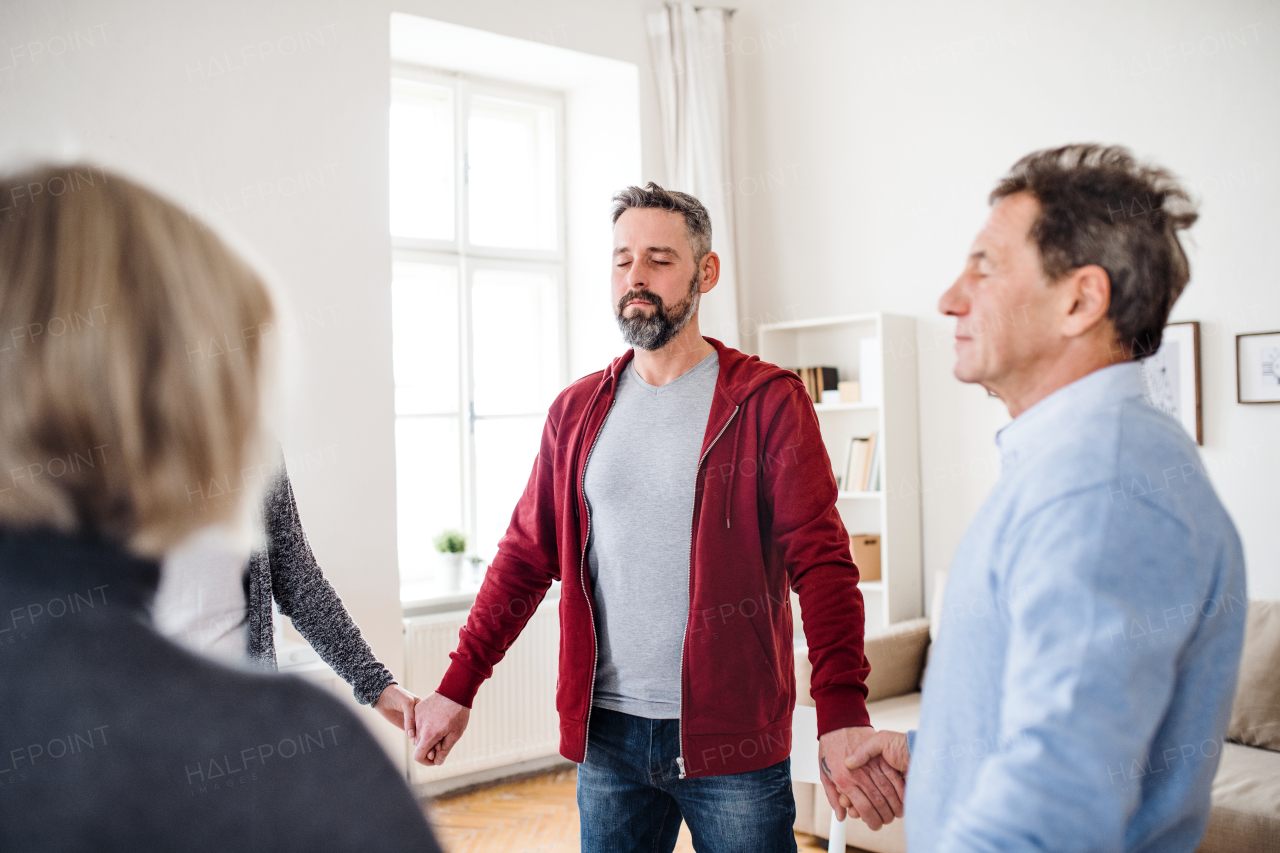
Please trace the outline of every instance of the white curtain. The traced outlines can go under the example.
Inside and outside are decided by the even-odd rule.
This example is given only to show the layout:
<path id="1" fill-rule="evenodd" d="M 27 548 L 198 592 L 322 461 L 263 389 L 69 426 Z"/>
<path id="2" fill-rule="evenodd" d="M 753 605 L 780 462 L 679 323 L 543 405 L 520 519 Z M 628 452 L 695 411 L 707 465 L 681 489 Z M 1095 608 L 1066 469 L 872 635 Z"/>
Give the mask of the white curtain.
<path id="1" fill-rule="evenodd" d="M 699 315 L 701 332 L 737 349 L 739 343 L 737 268 L 730 139 L 731 127 L 731 83 L 729 20 L 733 11 L 725 8 L 697 7 L 690 3 L 670 3 L 648 15 L 649 42 L 659 99 L 669 189 L 685 192 L 697 197 L 709 211 L 713 228 L 713 250 L 722 258 L 719 285 L 702 299 Z"/>

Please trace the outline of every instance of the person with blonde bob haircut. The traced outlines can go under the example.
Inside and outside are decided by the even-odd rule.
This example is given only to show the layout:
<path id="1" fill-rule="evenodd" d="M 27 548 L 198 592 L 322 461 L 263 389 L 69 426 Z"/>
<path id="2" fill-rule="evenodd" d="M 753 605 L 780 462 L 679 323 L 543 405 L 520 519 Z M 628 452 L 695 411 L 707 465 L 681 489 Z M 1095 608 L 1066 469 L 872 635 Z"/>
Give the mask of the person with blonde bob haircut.
<path id="1" fill-rule="evenodd" d="M 0 524 L 17 528 L 48 526 L 66 533 L 90 532 L 125 543 L 138 556 L 159 557 L 200 525 L 234 521 L 237 503 L 197 504 L 187 497 L 190 485 L 254 467 L 266 459 L 262 432 L 263 384 L 271 354 L 260 336 L 244 336 L 242 357 L 192 361 L 187 352 L 193 343 L 273 322 L 276 316 L 268 290 L 256 273 L 226 248 L 214 233 L 155 195 L 130 182 L 88 168 L 97 185 L 80 182 L 53 196 L 65 170 L 41 169 L 9 180 L 3 196 L 29 200 L 16 219 L 0 228 L 3 287 L 0 291 L 0 325 L 8 339 L 0 380 L 0 469 L 11 474 L 0 510 Z"/>
<path id="2" fill-rule="evenodd" d="M 237 476 L 269 461 L 263 414 L 275 355 L 264 336 L 244 333 L 274 323 L 275 308 L 262 278 L 209 228 L 154 193 L 113 173 L 81 166 L 39 167 L 0 179 L 0 195 L 16 207 L 0 227 L 0 691 L 0 849 L 439 850 L 423 815 L 398 773 L 358 719 L 333 698 L 301 681 L 221 666 L 172 644 L 153 629 L 150 612 L 165 555 L 199 529 L 218 524 L 242 530 L 257 505 L 246 499 L 193 502 L 191 484 Z M 200 342 L 234 340 L 236 352 L 193 358 Z"/>

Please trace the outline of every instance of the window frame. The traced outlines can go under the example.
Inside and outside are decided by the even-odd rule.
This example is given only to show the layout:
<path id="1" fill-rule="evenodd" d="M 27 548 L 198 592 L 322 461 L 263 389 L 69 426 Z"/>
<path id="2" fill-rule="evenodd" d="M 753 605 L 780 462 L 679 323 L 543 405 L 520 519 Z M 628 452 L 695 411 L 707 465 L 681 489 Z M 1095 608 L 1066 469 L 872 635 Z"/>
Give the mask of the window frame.
<path id="1" fill-rule="evenodd" d="M 399 63 L 393 63 L 391 78 L 453 88 L 454 152 L 454 238 L 450 240 L 407 237 L 392 235 L 393 247 L 398 250 L 452 252 L 477 258 L 550 261 L 562 264 L 566 262 L 566 247 L 564 121 L 564 99 L 561 93 L 446 71 Z M 556 246 L 551 249 L 507 248 L 471 244 L 469 239 L 468 176 L 468 119 L 471 101 L 474 95 L 524 102 L 553 109 L 555 140 L 554 165 Z"/>
<path id="2" fill-rule="evenodd" d="M 393 63 L 390 79 L 425 83 L 452 88 L 454 132 L 454 238 L 447 240 L 391 236 L 392 264 L 433 264 L 457 268 L 459 375 L 457 409 L 451 414 L 393 414 L 397 422 L 402 418 L 455 418 L 458 423 L 462 521 L 469 543 L 468 553 L 490 561 L 494 554 L 477 554 L 479 514 L 477 501 L 475 421 L 486 419 L 505 419 L 546 415 L 546 409 L 520 413 L 476 415 L 472 296 L 476 270 L 502 270 L 550 275 L 554 283 L 558 369 L 556 379 L 558 390 L 568 385 L 568 331 L 566 226 L 565 109 L 563 93 L 404 63 Z M 481 246 L 470 244 L 467 156 L 467 127 L 471 101 L 475 94 L 552 108 L 555 142 L 554 175 L 556 245 L 551 250 Z"/>

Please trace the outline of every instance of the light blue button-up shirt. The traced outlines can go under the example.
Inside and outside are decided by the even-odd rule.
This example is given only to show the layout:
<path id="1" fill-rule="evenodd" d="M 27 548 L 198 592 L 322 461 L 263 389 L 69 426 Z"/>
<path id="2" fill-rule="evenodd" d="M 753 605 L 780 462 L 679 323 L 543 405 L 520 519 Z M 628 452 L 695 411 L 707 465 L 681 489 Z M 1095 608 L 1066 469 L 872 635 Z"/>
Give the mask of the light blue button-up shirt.
<path id="1" fill-rule="evenodd" d="M 1230 717 L 1246 612 L 1245 572 L 1239 536 L 1211 486 L 1194 444 L 1179 424 L 1143 401 L 1139 365 L 1128 363 L 1096 371 L 1047 397 L 1020 415 L 998 435 L 1003 474 L 957 548 L 944 597 L 941 626 L 926 677 L 919 730 L 912 733 L 905 827 L 911 853 L 956 853 L 960 851 L 1194 851 L 1208 823 L 1211 784 Z"/>

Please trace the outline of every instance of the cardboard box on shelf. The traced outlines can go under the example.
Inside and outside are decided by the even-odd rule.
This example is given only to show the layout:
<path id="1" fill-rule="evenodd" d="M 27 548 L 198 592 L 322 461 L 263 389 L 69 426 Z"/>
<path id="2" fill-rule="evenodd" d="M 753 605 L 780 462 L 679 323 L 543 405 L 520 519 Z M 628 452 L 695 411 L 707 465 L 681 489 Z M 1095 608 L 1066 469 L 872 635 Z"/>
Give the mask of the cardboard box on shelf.
<path id="1" fill-rule="evenodd" d="M 860 402 L 860 385 L 858 381 L 847 381 L 838 381 L 839 402 L 844 403 L 853 403 Z"/>
<path id="2" fill-rule="evenodd" d="M 876 534 L 855 534 L 850 537 L 850 541 L 853 559 L 859 571 L 860 581 L 869 582 L 881 580 L 881 555 L 880 536 Z"/>

